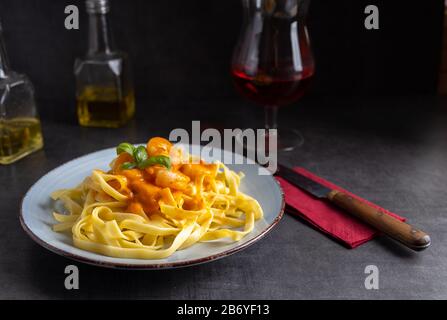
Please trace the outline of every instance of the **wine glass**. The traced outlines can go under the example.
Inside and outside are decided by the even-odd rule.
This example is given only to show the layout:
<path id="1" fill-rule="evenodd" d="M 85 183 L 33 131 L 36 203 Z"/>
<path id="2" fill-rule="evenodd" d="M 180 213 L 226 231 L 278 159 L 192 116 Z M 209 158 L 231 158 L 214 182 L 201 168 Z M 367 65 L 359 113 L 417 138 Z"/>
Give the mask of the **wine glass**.
<path id="1" fill-rule="evenodd" d="M 277 136 L 278 150 L 290 150 L 304 142 L 302 136 L 298 130 L 282 128 L 278 130 L 277 119 L 278 108 L 296 101 L 302 97 L 308 88 L 314 72 L 314 61 L 310 46 L 309 37 L 305 23 L 305 18 L 309 0 L 242 0 L 244 11 L 244 20 L 241 33 L 233 54 L 231 72 L 235 86 L 240 95 L 264 107 L 265 111 L 265 129 L 273 129 Z"/>

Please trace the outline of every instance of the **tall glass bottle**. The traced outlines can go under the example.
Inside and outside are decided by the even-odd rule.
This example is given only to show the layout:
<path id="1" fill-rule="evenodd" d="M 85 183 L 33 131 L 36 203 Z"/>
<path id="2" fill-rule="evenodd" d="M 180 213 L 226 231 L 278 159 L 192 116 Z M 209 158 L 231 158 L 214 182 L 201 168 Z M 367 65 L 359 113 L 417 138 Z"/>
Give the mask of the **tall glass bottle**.
<path id="1" fill-rule="evenodd" d="M 110 127 L 120 127 L 133 117 L 135 110 L 135 102 L 128 55 L 115 49 L 108 14 L 110 10 L 110 4 L 108 0 L 86 0 L 86 7 L 89 19 L 88 51 L 84 58 L 76 59 L 74 70 L 76 80 L 77 110 L 79 123 L 83 126 Z"/>
<path id="2" fill-rule="evenodd" d="M 0 164 L 10 164 L 43 147 L 43 140 L 41 132 L 41 128 L 36 106 L 33 86 L 26 75 L 17 73 L 10 69 L 4 44 L 2 27 L 0 23 Z"/>

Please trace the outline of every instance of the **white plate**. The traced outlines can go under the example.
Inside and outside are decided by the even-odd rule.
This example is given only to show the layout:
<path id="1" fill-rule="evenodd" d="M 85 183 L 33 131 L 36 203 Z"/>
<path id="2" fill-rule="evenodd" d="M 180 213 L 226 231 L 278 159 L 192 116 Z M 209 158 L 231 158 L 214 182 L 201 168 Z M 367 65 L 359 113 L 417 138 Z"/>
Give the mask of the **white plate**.
<path id="1" fill-rule="evenodd" d="M 239 189 L 258 200 L 264 212 L 264 218 L 255 222 L 254 230 L 248 235 L 238 242 L 230 243 L 223 241 L 196 244 L 184 250 L 177 251 L 166 259 L 152 260 L 117 258 L 105 256 L 77 248 L 73 244 L 70 233 L 59 233 L 52 231 L 51 226 L 56 222 L 51 215 L 55 204 L 50 198 L 50 194 L 55 190 L 65 188 L 72 188 L 78 184 L 95 169 L 108 170 L 108 165 L 116 155 L 114 147 L 92 153 L 70 161 L 46 174 L 31 187 L 23 199 L 20 216 L 21 225 L 34 241 L 53 252 L 72 259 L 90 264 L 114 268 L 143 269 L 155 269 L 181 267 L 207 262 L 221 258 L 242 250 L 260 239 L 277 224 L 282 217 L 284 209 L 284 198 L 283 193 L 275 178 L 270 175 L 260 175 L 258 169 L 267 173 L 265 169 L 238 155 L 217 149 L 216 151 L 244 160 L 244 164 L 227 165 L 229 168 L 237 172 L 242 171 L 245 175 Z M 216 159 L 204 157 L 208 162 Z"/>

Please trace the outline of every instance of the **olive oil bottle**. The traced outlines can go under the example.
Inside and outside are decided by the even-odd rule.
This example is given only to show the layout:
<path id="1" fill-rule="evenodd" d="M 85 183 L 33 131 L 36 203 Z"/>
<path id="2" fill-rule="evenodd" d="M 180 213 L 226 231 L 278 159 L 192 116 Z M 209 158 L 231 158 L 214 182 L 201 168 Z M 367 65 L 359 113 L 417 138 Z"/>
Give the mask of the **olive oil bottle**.
<path id="1" fill-rule="evenodd" d="M 43 142 L 40 123 L 35 102 L 33 86 L 26 76 L 15 72 L 10 69 L 3 40 L 3 31 L 0 23 L 0 164 L 10 164 L 43 147 Z"/>
<path id="2" fill-rule="evenodd" d="M 9 120 L 0 120 L 0 164 L 9 164 L 39 149 L 43 147 L 43 141 L 41 131 L 40 121 L 36 118 L 25 118 L 16 118 Z"/>
<path id="3" fill-rule="evenodd" d="M 77 114 L 80 125 L 84 126 L 107 127 L 118 127 L 124 125 L 133 117 L 135 110 L 135 102 L 128 55 L 115 49 L 108 14 L 110 10 L 110 4 L 108 0 L 86 0 L 86 7 L 89 18 L 88 50 L 86 56 L 76 60 L 74 70 L 76 81 Z"/>

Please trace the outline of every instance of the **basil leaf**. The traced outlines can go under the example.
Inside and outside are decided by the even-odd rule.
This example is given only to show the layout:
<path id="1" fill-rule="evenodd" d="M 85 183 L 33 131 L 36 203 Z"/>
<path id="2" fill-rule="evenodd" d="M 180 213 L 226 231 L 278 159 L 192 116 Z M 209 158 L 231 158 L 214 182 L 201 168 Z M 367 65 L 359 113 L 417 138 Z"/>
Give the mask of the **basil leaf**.
<path id="1" fill-rule="evenodd" d="M 159 155 L 161 156 L 153 156 L 139 163 L 138 162 L 138 167 L 141 169 L 148 167 L 152 165 L 158 164 L 164 166 L 168 169 L 172 168 L 171 167 L 171 162 L 169 157 L 167 156 Z"/>
<path id="2" fill-rule="evenodd" d="M 147 151 L 145 147 L 143 146 L 138 146 L 134 151 L 134 158 L 138 164 L 146 160 L 148 157 Z"/>
<path id="3" fill-rule="evenodd" d="M 117 154 L 121 154 L 121 153 L 125 152 L 133 156 L 134 151 L 135 147 L 132 144 L 128 143 L 124 142 L 126 143 L 120 143 L 116 149 Z"/>
<path id="4" fill-rule="evenodd" d="M 124 170 L 133 169 L 137 166 L 136 163 L 132 162 L 125 162 L 121 165 L 121 169 Z"/>

